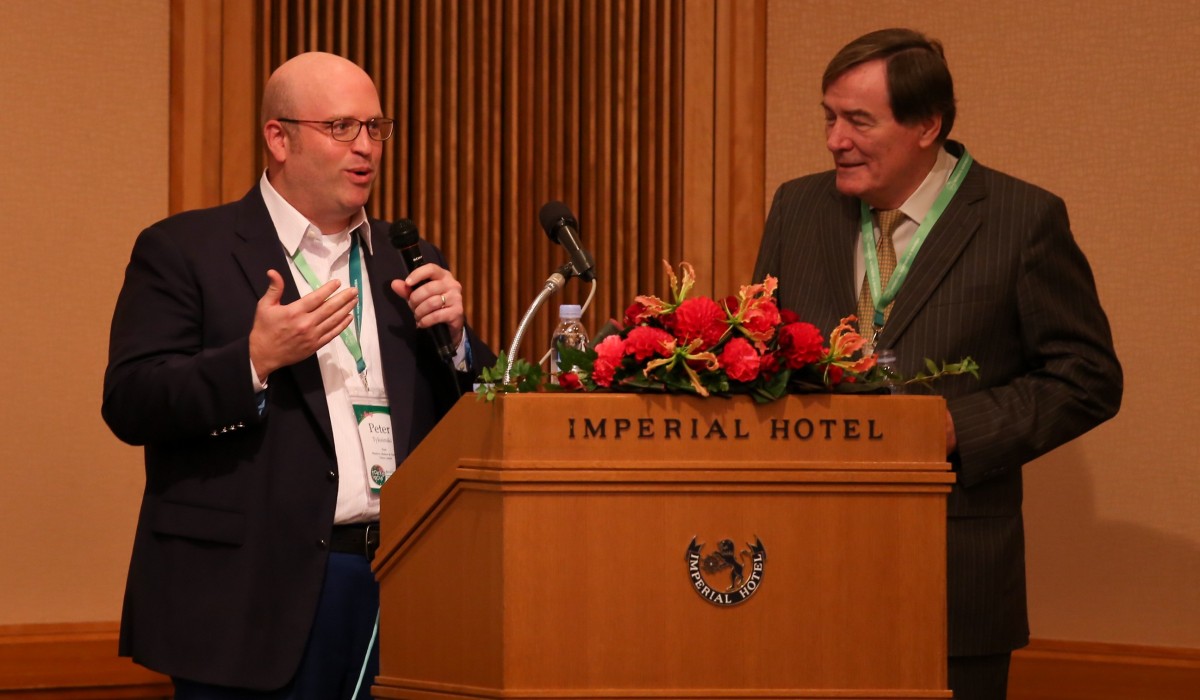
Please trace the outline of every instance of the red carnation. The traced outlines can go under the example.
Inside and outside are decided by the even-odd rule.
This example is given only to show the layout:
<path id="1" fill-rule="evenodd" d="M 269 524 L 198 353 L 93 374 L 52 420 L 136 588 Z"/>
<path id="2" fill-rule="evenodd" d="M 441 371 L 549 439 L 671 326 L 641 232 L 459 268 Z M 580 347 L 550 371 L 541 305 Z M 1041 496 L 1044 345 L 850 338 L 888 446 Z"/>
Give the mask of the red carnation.
<path id="1" fill-rule="evenodd" d="M 661 329 L 648 326 L 637 326 L 628 333 L 625 340 L 624 351 L 626 355 L 633 355 L 639 362 L 653 356 L 668 357 L 673 353 L 675 338 L 669 333 Z"/>
<path id="2" fill-rule="evenodd" d="M 760 358 L 760 374 L 765 377 L 770 377 L 776 374 L 780 368 L 779 361 L 777 353 L 772 352 L 764 354 Z"/>
<path id="3" fill-rule="evenodd" d="M 598 357 L 608 359 L 614 359 L 619 362 L 624 354 L 624 340 L 618 335 L 614 334 L 606 337 L 594 347 Z"/>
<path id="4" fill-rule="evenodd" d="M 746 339 L 738 337 L 729 341 L 718 358 L 721 366 L 732 381 L 751 382 L 758 376 L 760 367 L 760 357 L 755 349 Z"/>
<path id="5" fill-rule="evenodd" d="M 698 297 L 681 302 L 674 314 L 673 332 L 685 345 L 696 339 L 702 340 L 700 349 L 707 349 L 716 345 L 724 335 L 728 327 L 727 316 L 724 310 L 712 299 L 705 297 Z"/>
<path id="6" fill-rule="evenodd" d="M 566 391 L 579 391 L 583 389 L 581 381 L 575 372 L 567 372 L 559 375 L 558 380 L 559 386 Z"/>
<path id="7" fill-rule="evenodd" d="M 610 335 L 595 347 L 597 357 L 593 363 L 591 377 L 596 384 L 603 387 L 611 387 L 616 371 L 620 366 L 624 353 L 624 342 L 618 335 Z"/>
<path id="8" fill-rule="evenodd" d="M 789 309 L 782 309 L 780 312 L 781 323 L 788 324 L 799 322 L 800 318 L 795 312 Z"/>
<path id="9" fill-rule="evenodd" d="M 598 386 L 605 387 L 610 387 L 614 379 L 616 371 L 620 364 L 611 360 L 603 358 L 597 358 L 593 364 L 592 373 L 592 379 Z"/>
<path id="10" fill-rule="evenodd" d="M 819 330 L 811 324 L 803 322 L 798 322 L 785 325 L 779 330 L 779 349 L 789 369 L 798 369 L 817 361 L 824 355 L 823 340 Z"/>

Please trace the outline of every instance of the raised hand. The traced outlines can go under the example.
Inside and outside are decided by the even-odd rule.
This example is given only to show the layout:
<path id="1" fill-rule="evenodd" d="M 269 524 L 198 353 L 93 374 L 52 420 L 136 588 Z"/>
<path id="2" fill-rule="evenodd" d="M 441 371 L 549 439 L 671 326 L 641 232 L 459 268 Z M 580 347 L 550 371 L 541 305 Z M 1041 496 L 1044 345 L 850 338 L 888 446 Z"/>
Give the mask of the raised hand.
<path id="1" fill-rule="evenodd" d="M 267 274 L 270 281 L 267 291 L 258 302 L 253 325 L 249 336 L 250 358 L 261 382 L 277 369 L 294 364 L 308 357 L 340 334 L 353 320 L 352 311 L 357 301 L 357 290 L 350 288 L 334 293 L 341 284 L 337 279 L 331 280 L 293 303 L 282 305 L 280 301 L 284 285 L 280 273 L 270 269 Z"/>

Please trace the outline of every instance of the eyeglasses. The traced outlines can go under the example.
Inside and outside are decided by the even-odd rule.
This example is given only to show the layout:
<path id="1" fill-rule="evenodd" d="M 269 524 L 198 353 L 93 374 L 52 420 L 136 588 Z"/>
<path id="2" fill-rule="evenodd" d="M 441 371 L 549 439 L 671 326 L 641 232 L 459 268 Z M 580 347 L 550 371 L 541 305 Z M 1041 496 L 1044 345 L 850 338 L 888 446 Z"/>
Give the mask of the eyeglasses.
<path id="1" fill-rule="evenodd" d="M 308 120 L 285 118 L 278 118 L 277 121 L 291 123 L 302 123 L 321 124 L 325 126 L 334 140 L 342 142 L 353 142 L 358 136 L 362 127 L 366 125 L 368 135 L 372 140 L 385 141 L 391 137 L 394 129 L 394 120 L 386 118 L 374 118 L 364 121 L 347 117 L 334 120 Z"/>

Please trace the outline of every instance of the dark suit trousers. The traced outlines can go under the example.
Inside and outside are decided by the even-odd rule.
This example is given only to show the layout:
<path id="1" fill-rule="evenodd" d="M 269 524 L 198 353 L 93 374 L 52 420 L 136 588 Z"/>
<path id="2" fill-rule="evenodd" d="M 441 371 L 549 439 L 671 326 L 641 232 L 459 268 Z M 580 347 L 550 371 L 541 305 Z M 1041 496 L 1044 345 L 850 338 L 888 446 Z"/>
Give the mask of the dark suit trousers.
<path id="1" fill-rule="evenodd" d="M 370 700 L 370 690 L 379 669 L 378 640 L 371 644 L 379 603 L 378 587 L 366 556 L 341 553 L 330 553 L 316 615 L 298 671 L 290 683 L 278 691 L 262 692 L 197 683 L 177 678 L 175 700 L 352 700 Z M 362 667 L 370 645 L 370 655 L 364 672 Z M 358 694 L 353 693 L 361 675 L 362 679 Z"/>
<path id="2" fill-rule="evenodd" d="M 1008 675 L 1011 657 L 1010 653 L 981 656 L 950 656 L 948 669 L 949 685 L 955 700 L 1006 700 Z"/>

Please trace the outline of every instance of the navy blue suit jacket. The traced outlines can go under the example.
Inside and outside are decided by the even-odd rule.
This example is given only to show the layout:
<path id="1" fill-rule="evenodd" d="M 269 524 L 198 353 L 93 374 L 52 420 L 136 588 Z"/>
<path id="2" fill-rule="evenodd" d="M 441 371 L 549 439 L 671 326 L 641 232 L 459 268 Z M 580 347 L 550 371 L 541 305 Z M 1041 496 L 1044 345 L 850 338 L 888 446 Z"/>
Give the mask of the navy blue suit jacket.
<path id="1" fill-rule="evenodd" d="M 285 281 L 284 305 L 300 297 L 257 184 L 242 200 L 210 209 L 183 213 L 150 226 L 137 238 L 114 314 L 101 413 L 112 430 L 124 442 L 145 446 L 146 485 L 137 527 L 122 616 L 120 651 L 165 674 L 214 684 L 265 690 L 284 686 L 297 668 L 315 611 L 323 577 L 338 488 L 338 474 L 324 389 L 316 355 L 270 375 L 266 410 L 259 414 L 250 376 L 248 339 L 258 300 L 267 291 L 267 269 L 276 269 Z M 373 254 L 365 256 L 377 320 L 397 458 L 401 462 L 455 402 L 453 375 L 441 364 L 428 334 L 417 329 L 410 308 L 388 286 L 410 272 L 388 243 L 385 222 L 370 221 Z M 469 333 L 475 369 L 493 361 L 492 352 Z M 440 251 L 422 240 L 425 260 L 444 265 Z M 468 389 L 473 372 L 458 378 Z"/>

